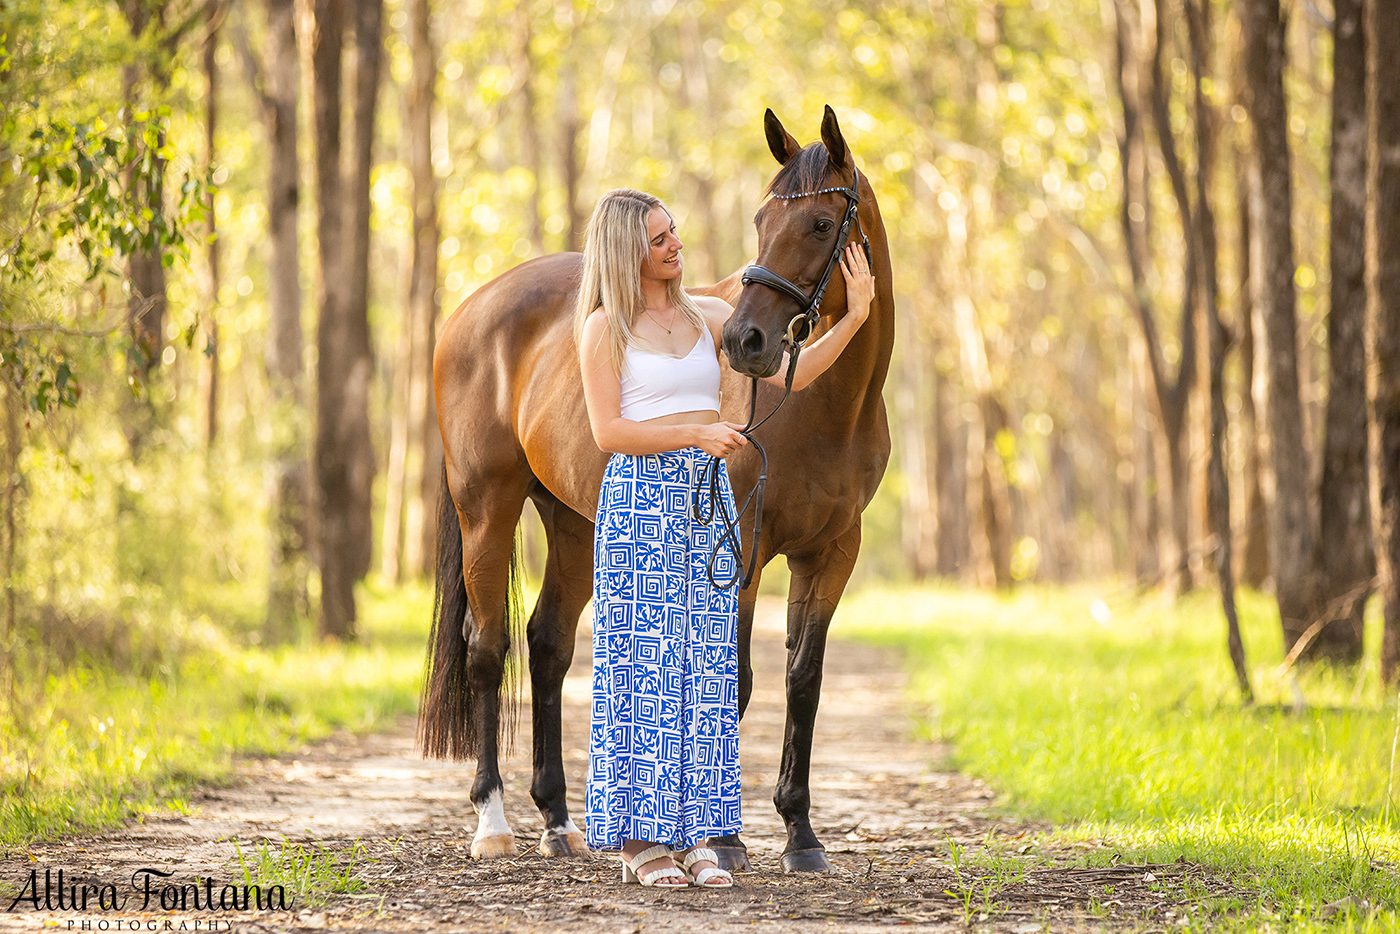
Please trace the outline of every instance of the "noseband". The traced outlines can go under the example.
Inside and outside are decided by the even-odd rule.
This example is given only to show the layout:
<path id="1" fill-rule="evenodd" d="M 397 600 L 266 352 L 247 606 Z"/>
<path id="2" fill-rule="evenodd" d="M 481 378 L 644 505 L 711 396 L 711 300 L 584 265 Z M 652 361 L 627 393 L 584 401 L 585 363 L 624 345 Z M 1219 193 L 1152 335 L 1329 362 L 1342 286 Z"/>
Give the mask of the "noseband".
<path id="1" fill-rule="evenodd" d="M 791 281 L 762 265 L 750 264 L 740 277 L 743 285 L 758 284 L 774 289 L 793 299 L 803 311 L 790 320 L 783 340 L 790 348 L 783 398 L 764 418 L 755 423 L 758 379 L 752 378 L 748 421 L 740 433 L 757 449 L 761 459 L 761 469 L 757 483 L 731 521 L 719 509 L 721 526 L 708 559 L 707 573 L 712 586 L 727 588 L 742 579 L 741 589 L 747 589 L 753 578 L 761 539 L 763 504 L 768 468 L 766 450 L 751 434 L 778 410 L 791 392 L 800 351 L 812 334 L 820 317 L 820 308 L 827 288 L 854 226 L 860 233 L 867 264 L 871 263 L 870 243 L 858 220 L 860 173 L 854 166 L 852 187 L 833 187 L 784 195 L 772 195 L 775 199 L 790 200 L 838 192 L 847 198 L 847 207 L 831 253 L 814 292 L 809 296 Z M 692 514 L 701 524 L 708 525 L 716 513 L 716 504 L 720 502 L 719 457 L 711 456 L 711 462 L 701 475 L 692 495 Z M 751 503 L 755 504 L 753 544 L 745 570 L 737 524 Z M 735 560 L 735 570 L 732 578 L 722 585 L 714 579 L 715 564 L 721 549 L 727 545 Z M 701 508 L 701 496 L 706 484 L 709 488 L 708 510 Z"/>

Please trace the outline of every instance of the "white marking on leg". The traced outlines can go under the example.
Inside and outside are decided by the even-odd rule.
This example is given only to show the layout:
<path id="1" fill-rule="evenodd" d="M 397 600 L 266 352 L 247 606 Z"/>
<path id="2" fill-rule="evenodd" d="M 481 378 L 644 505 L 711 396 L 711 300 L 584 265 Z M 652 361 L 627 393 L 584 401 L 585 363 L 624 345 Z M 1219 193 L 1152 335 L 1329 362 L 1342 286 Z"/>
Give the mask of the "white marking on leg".
<path id="1" fill-rule="evenodd" d="M 483 804 L 472 803 L 479 818 L 474 840 L 481 840 L 488 837 L 500 835 L 512 835 L 512 831 L 504 813 L 502 790 L 494 789 Z"/>
<path id="2" fill-rule="evenodd" d="M 548 828 L 546 832 L 552 834 L 563 836 L 569 834 L 579 834 L 581 833 L 570 817 L 563 824 Z"/>

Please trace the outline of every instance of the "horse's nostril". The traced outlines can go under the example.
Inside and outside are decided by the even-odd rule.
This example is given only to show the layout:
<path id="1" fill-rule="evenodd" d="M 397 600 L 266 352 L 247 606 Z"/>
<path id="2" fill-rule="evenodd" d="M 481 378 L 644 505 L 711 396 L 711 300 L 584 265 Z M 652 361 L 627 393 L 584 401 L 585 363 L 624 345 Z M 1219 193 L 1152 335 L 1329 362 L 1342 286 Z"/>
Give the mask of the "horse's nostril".
<path id="1" fill-rule="evenodd" d="M 758 356 L 763 351 L 765 342 L 763 334 L 761 330 L 755 327 L 751 327 L 745 335 L 740 346 L 744 353 L 749 356 Z"/>

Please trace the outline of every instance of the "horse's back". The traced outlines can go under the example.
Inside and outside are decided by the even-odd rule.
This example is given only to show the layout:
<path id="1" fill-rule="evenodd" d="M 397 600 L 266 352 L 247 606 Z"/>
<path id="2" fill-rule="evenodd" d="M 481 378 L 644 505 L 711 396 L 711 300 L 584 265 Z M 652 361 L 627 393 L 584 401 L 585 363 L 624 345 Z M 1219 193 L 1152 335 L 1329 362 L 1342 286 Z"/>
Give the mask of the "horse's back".
<path id="1" fill-rule="evenodd" d="M 572 357 L 572 311 L 582 264 L 581 255 L 565 253 L 540 257 L 514 267 L 473 292 L 442 325 L 434 355 L 434 380 L 440 424 L 451 477 L 458 484 L 525 465 L 523 452 L 516 439 L 517 413 L 533 372 L 557 370 Z"/>

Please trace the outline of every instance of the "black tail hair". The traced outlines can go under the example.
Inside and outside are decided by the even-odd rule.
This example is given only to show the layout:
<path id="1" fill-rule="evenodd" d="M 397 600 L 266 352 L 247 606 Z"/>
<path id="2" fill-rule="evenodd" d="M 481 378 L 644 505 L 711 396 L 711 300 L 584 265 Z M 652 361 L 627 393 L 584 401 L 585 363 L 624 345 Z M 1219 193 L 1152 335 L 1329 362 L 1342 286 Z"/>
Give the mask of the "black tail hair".
<path id="1" fill-rule="evenodd" d="M 420 698 L 417 744 L 425 757 L 458 760 L 477 757 L 479 741 L 468 662 L 468 637 L 474 624 L 464 583 L 462 533 L 454 502 L 449 492 L 444 463 L 438 514 L 438 547 L 433 616 L 425 664 L 424 686 Z M 517 531 L 512 548 L 503 625 L 508 648 L 500 692 L 499 745 L 502 754 L 507 754 L 514 737 L 519 707 L 523 614 L 519 581 L 520 543 Z"/>

